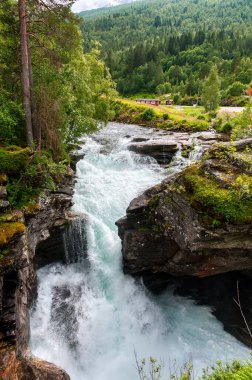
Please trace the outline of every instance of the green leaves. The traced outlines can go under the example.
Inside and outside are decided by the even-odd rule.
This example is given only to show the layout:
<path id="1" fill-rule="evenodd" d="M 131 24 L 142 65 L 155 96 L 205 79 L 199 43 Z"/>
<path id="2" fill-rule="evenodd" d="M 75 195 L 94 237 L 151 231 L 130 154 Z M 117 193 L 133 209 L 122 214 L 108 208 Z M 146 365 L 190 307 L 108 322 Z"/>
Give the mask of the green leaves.
<path id="1" fill-rule="evenodd" d="M 218 74 L 217 67 L 213 66 L 208 77 L 206 79 L 203 86 L 202 98 L 202 102 L 207 112 L 214 111 L 218 108 L 220 101 L 220 80 Z"/>

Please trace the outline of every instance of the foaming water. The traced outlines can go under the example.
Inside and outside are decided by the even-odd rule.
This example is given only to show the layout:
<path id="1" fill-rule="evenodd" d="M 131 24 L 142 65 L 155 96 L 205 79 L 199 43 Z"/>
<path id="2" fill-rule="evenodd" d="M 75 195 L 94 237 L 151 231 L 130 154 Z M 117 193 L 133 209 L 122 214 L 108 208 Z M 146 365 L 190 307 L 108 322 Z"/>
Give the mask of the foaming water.
<path id="1" fill-rule="evenodd" d="M 127 139 L 123 136 L 130 132 L 126 127 L 113 124 L 98 136 L 86 139 L 85 157 L 77 166 L 77 181 L 74 198 L 74 211 L 87 214 L 87 221 L 83 230 L 83 245 L 79 238 L 81 232 L 79 224 L 75 233 L 68 232 L 67 241 L 68 265 L 55 264 L 39 269 L 39 289 L 36 307 L 31 313 L 31 347 L 34 354 L 64 368 L 70 375 L 72 380 L 138 380 L 137 372 L 135 366 L 134 349 L 139 358 L 153 356 L 167 363 L 175 358 L 181 364 L 189 359 L 193 361 L 196 373 L 202 368 L 220 359 L 224 360 L 236 357 L 247 358 L 249 351 L 224 330 L 222 326 L 211 313 L 209 308 L 195 305 L 193 301 L 172 294 L 171 289 L 158 296 L 151 295 L 137 280 L 123 274 L 121 262 L 121 242 L 117 235 L 116 220 L 123 216 L 130 201 L 148 187 L 162 180 L 164 172 L 153 159 L 141 157 L 127 150 Z M 71 235 L 73 257 L 77 257 L 78 263 L 71 263 Z"/>

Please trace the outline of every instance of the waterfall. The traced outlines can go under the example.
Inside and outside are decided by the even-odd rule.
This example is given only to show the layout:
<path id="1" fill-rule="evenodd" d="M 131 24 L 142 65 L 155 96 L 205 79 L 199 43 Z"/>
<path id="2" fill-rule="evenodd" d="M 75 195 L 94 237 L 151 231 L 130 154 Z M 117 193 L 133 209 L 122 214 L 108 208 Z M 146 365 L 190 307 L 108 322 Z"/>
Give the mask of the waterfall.
<path id="1" fill-rule="evenodd" d="M 87 255 L 87 243 L 86 228 L 87 220 L 83 218 L 84 219 L 77 218 L 70 223 L 67 227 L 64 233 L 63 238 L 64 242 L 65 258 L 67 264 L 76 263 L 81 263 L 86 259 Z"/>
<path id="2" fill-rule="evenodd" d="M 66 232 L 65 240 L 67 264 L 54 263 L 38 270 L 39 284 L 37 303 L 31 313 L 31 349 L 35 355 L 63 367 L 70 375 L 72 380 L 138 380 L 138 375 L 135 367 L 134 350 L 139 358 L 156 357 L 168 365 L 170 360 L 176 359 L 178 366 L 191 358 L 195 369 L 195 376 L 199 374 L 202 368 L 212 364 L 217 360 L 226 360 L 234 358 L 248 358 L 249 350 L 230 335 L 224 331 L 222 324 L 214 317 L 208 307 L 196 305 L 192 300 L 177 296 L 169 289 L 160 295 L 152 295 L 138 280 L 123 274 L 121 258 L 121 244 L 114 222 L 124 215 L 129 202 L 147 188 L 161 181 L 167 172 L 152 159 L 143 157 L 127 150 L 128 138 L 124 137 L 139 132 L 136 127 L 113 123 L 93 138 L 88 136 L 84 148 L 86 157 L 77 164 L 77 181 L 75 190 L 73 212 L 86 214 L 87 221 L 74 222 Z M 141 134 L 145 133 L 145 129 L 141 129 Z"/>

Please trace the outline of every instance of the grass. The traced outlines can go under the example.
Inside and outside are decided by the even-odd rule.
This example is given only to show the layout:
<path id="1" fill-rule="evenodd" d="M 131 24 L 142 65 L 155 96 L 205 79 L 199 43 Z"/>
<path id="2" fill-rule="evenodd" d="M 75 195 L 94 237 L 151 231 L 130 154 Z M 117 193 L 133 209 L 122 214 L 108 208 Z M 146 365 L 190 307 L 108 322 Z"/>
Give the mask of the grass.
<path id="1" fill-rule="evenodd" d="M 119 99 L 115 104 L 115 118 L 116 120 L 129 122 L 144 125 L 165 129 L 176 130 L 196 131 L 209 130 L 209 122 L 204 119 L 208 119 L 208 116 L 203 114 L 203 107 L 196 108 L 188 106 L 182 106 L 181 109 L 177 109 L 176 106 L 167 106 L 165 105 L 153 106 L 149 104 L 137 104 L 135 100 Z M 152 110 L 153 116 L 147 120 L 145 118 L 146 110 Z"/>

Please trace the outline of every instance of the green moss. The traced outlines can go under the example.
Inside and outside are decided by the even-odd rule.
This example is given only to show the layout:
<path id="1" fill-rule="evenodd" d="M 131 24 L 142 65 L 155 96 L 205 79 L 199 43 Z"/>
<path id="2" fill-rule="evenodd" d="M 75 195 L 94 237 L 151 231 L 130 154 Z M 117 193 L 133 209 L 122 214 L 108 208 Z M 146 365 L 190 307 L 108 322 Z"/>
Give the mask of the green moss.
<path id="1" fill-rule="evenodd" d="M 0 185 L 5 185 L 3 184 L 7 183 L 8 179 L 6 174 L 0 174 Z"/>
<path id="2" fill-rule="evenodd" d="M 153 197 L 149 200 L 148 204 L 150 207 L 151 208 L 152 208 L 158 205 L 160 199 L 160 195 L 157 195 Z"/>
<path id="3" fill-rule="evenodd" d="M 18 149 L 13 147 L 9 147 L 7 148 L 0 148 L 0 171 L 1 175 L 17 175 L 28 165 L 30 154 L 31 156 L 31 150 L 28 148 L 22 149 Z"/>
<path id="4" fill-rule="evenodd" d="M 236 224 L 252 223 L 252 177 L 245 174 L 238 176 L 233 184 L 230 184 L 230 188 L 223 188 L 213 180 L 204 176 L 198 169 L 196 165 L 186 170 L 184 178 L 187 188 L 189 191 L 191 202 L 201 204 L 213 217 L 215 221 L 214 223 L 215 227 L 220 221 L 224 221 Z"/>
<path id="5" fill-rule="evenodd" d="M 147 227 L 146 227 L 141 226 L 137 227 L 137 230 L 140 232 L 145 232 L 149 231 L 149 228 Z"/>
<path id="6" fill-rule="evenodd" d="M 15 235 L 23 233 L 25 230 L 25 225 L 22 223 L 18 222 L 15 222 L 11 223 L 0 223 L 0 247 L 2 247 L 9 243 L 11 240 Z"/>

